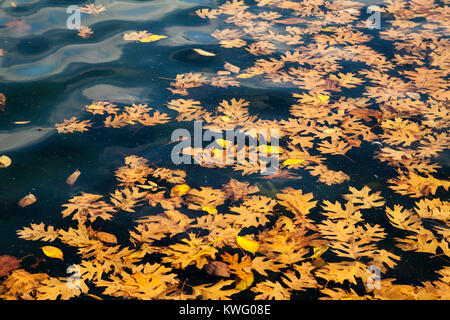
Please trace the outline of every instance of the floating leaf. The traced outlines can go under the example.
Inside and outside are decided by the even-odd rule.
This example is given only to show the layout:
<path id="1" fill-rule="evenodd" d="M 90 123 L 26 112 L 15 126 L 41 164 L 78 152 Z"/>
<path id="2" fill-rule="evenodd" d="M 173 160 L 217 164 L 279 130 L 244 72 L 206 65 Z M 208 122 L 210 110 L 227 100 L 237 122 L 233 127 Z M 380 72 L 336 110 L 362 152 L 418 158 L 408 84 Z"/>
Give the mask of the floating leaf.
<path id="1" fill-rule="evenodd" d="M 305 159 L 300 159 L 290 158 L 292 159 L 288 159 L 283 162 L 283 165 L 287 166 L 290 165 L 294 165 L 299 164 L 305 161 L 303 160 Z"/>
<path id="2" fill-rule="evenodd" d="M 313 259 L 316 259 L 320 257 L 320 256 L 328 250 L 329 246 L 325 245 L 324 246 L 316 247 L 313 248 L 313 255 L 309 258 Z"/>
<path id="3" fill-rule="evenodd" d="M 77 180 L 81 173 L 78 169 L 74 172 L 67 178 L 66 183 L 70 185 L 73 185 Z"/>
<path id="4" fill-rule="evenodd" d="M 237 244 L 243 249 L 254 254 L 259 248 L 259 243 L 253 240 L 250 240 L 244 237 L 238 236 L 236 239 Z"/>
<path id="5" fill-rule="evenodd" d="M 246 279 L 242 279 L 238 282 L 237 283 L 235 287 L 238 290 L 242 291 L 247 289 L 252 285 L 254 280 L 254 276 L 253 273 L 249 273 Z"/>
<path id="6" fill-rule="evenodd" d="M 0 157 L 0 168 L 6 168 L 10 166 L 12 162 L 12 161 L 8 156 L 4 155 Z"/>
<path id="7" fill-rule="evenodd" d="M 110 233 L 99 231 L 100 232 L 96 232 L 96 234 L 95 234 L 97 238 L 98 239 L 103 242 L 111 244 L 115 244 L 117 243 L 117 239 L 116 236 Z"/>
<path id="8" fill-rule="evenodd" d="M 59 259 L 63 260 L 63 253 L 59 248 L 51 246 L 45 246 L 41 248 L 43 252 L 47 257 Z"/>
<path id="9" fill-rule="evenodd" d="M 213 215 L 217 214 L 218 211 L 217 210 L 215 207 L 205 206 L 204 207 L 203 205 L 202 210 L 208 212 L 209 214 L 213 214 Z"/>
<path id="10" fill-rule="evenodd" d="M 139 41 L 142 42 L 146 43 L 151 42 L 157 41 L 161 39 L 167 38 L 167 36 L 162 35 L 158 35 L 152 34 L 140 39 Z"/>
<path id="11" fill-rule="evenodd" d="M 229 141 L 222 139 L 217 139 L 215 140 L 218 145 L 224 148 L 228 148 L 228 147 L 230 143 Z"/>
<path id="12" fill-rule="evenodd" d="M 261 152 L 264 152 L 268 154 L 275 154 L 275 153 L 279 154 L 283 152 L 283 150 L 282 148 L 278 146 L 273 146 L 261 145 L 257 147 L 257 150 Z"/>
<path id="13" fill-rule="evenodd" d="M 328 102 L 330 97 L 326 95 L 320 94 L 318 94 L 317 97 L 320 101 L 324 103 Z"/>
<path id="14" fill-rule="evenodd" d="M 12 271 L 19 268 L 21 263 L 21 260 L 16 258 L 17 257 L 6 255 L 0 255 L 0 278 L 7 275 Z"/>
<path id="15" fill-rule="evenodd" d="M 224 277 L 230 277 L 230 270 L 229 266 L 225 263 L 220 261 L 210 261 L 205 267 L 206 272 L 210 275 Z"/>
<path id="16" fill-rule="evenodd" d="M 238 73 L 240 72 L 240 68 L 227 62 L 226 62 L 224 66 L 224 69 L 234 73 Z"/>
<path id="17" fill-rule="evenodd" d="M 24 207 L 28 206 L 35 203 L 37 200 L 37 199 L 34 195 L 30 193 L 31 194 L 29 194 L 21 199 L 20 201 L 19 199 L 18 205 L 23 208 Z"/>
<path id="18" fill-rule="evenodd" d="M 216 54 L 206 51 L 202 49 L 193 49 L 195 52 L 203 56 L 216 56 Z"/>
<path id="19" fill-rule="evenodd" d="M 170 194 L 171 197 L 179 197 L 187 193 L 190 189 L 190 187 L 189 186 L 185 184 L 180 184 L 182 185 L 177 185 L 172 188 Z"/>
<path id="20" fill-rule="evenodd" d="M 251 78 L 255 76 L 255 74 L 253 74 L 243 73 L 236 76 L 238 78 L 244 79 Z"/>
<path id="21" fill-rule="evenodd" d="M 0 93 L 0 111 L 5 111 L 6 97 L 3 93 Z M 2 55 L 4 51 L 0 50 L 0 56 Z"/>

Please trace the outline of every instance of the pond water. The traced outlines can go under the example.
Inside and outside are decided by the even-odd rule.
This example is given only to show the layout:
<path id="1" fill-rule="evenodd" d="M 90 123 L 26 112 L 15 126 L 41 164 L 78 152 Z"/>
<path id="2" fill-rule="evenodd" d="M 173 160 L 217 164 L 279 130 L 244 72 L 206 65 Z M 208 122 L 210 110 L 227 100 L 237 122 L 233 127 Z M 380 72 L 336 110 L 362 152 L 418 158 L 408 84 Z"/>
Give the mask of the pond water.
<path id="1" fill-rule="evenodd" d="M 89 292 L 102 299 L 121 298 L 163 299 L 184 296 L 188 298 L 219 298 L 225 289 L 235 299 L 271 298 L 280 299 L 353 298 L 357 295 L 375 298 L 449 298 L 449 145 L 448 66 L 449 25 L 447 1 L 402 1 L 397 6 L 387 1 L 231 1 L 186 0 L 134 1 L 38 1 L 0 1 L 0 92 L 7 97 L 0 115 L 0 154 L 9 157 L 13 164 L 0 170 L 0 254 L 23 258 L 20 268 L 32 274 L 45 273 L 52 277 L 67 277 L 67 266 L 94 261 L 104 273 L 101 281 L 83 273 Z M 202 121 L 205 128 L 277 129 L 281 151 L 271 155 L 279 158 L 280 169 L 298 177 L 261 175 L 258 164 L 246 166 L 250 174 L 233 165 L 175 164 L 172 157 L 174 129 L 185 129 L 194 135 L 194 120 Z M 114 245 L 106 243 L 91 257 L 85 251 L 85 247 L 57 237 L 53 242 L 21 239 L 16 231 L 42 222 L 61 231 L 82 225 L 93 228 L 92 241 L 102 243 L 93 233 L 104 232 L 116 235 L 117 246 L 143 253 L 133 264 L 118 254 L 98 259 L 99 252 Z M 154 206 L 141 196 L 130 212 L 119 207 L 110 196 L 116 191 L 144 184 L 148 181 L 158 184 L 159 190 L 138 189 L 151 195 L 164 190 L 164 201 L 175 198 L 184 203 L 176 208 L 184 217 L 169 228 L 159 219 L 155 224 L 167 232 L 165 237 L 155 230 L 155 241 L 148 235 L 129 240 L 142 218 L 164 215 L 159 197 Z M 115 211 L 110 220 L 80 221 L 62 215 L 63 205 L 83 193 L 102 195 Z M 148 104 L 150 117 L 156 112 L 167 114 L 168 120 L 144 126 L 137 118 L 123 120 L 116 128 L 105 124 L 108 116 L 114 117 L 133 104 Z M 146 180 L 121 186 L 114 173 L 132 155 L 148 159 Z M 243 271 L 232 273 L 225 278 L 207 273 L 203 266 L 216 261 L 226 262 L 225 252 L 254 262 Z M 93 33 L 86 39 L 66 27 L 68 5 L 84 7 L 90 4 L 106 9 L 98 14 L 81 12 L 81 26 L 88 26 Z M 259 192 L 246 194 L 234 202 L 223 187 L 231 178 L 259 188 Z M 171 269 L 160 291 L 148 284 L 157 272 L 131 269 L 146 264 L 161 264 Z M 188 238 L 191 231 L 203 241 L 194 252 L 168 254 L 170 247 Z M 73 117 L 90 123 L 86 132 L 59 133 L 56 126 Z M 125 283 L 124 274 L 132 275 L 147 275 L 141 290 L 132 291 Z M 367 284 L 369 266 L 375 266 L 380 273 L 381 288 L 372 291 Z M 385 204 L 369 204 L 369 196 L 344 197 L 367 186 Z M 197 286 L 216 283 L 231 280 L 227 287 L 209 296 Z M 1 284 L 18 270 L 0 276 L 0 296 L 24 297 Z M 64 261 L 44 255 L 41 246 L 54 246 L 64 251 Z M 120 112 L 94 114 L 100 100 L 115 104 Z M 237 235 L 259 244 L 255 254 L 236 241 Z M 176 111 L 176 101 L 187 104 L 190 98 L 203 106 L 190 113 L 187 106 Z M 191 191 L 178 197 L 170 196 L 173 186 L 187 184 Z M 23 208 L 16 203 L 30 192 L 38 201 Z M 45 282 L 33 287 L 33 298 L 45 298 Z M 66 178 L 77 169 L 82 173 L 73 185 L 66 184 Z M 385 234 L 377 237 L 367 231 L 368 225 L 383 228 Z M 176 169 L 186 172 L 184 180 L 169 181 Z M 215 220 L 199 227 L 199 217 L 211 215 Z M 173 170 L 162 177 L 154 174 L 155 167 Z M 311 193 L 316 204 L 307 209 L 305 194 Z M 118 282 L 124 287 L 112 289 L 100 281 Z M 220 192 L 189 193 L 207 186 Z M 281 273 L 297 277 L 298 283 L 288 283 Z M 92 299 L 84 289 L 72 298 Z M 149 34 L 166 36 L 155 41 L 145 41 Z M 246 287 L 238 289 L 232 280 L 248 282 Z M 226 63 L 241 69 L 237 72 L 224 69 Z M 319 258 L 313 256 L 319 248 L 328 248 Z M 311 241 L 301 234 L 302 230 L 317 237 Z M 423 287 L 426 280 L 435 283 L 433 289 Z M 234 186 L 235 195 L 246 188 Z M 260 217 L 254 223 L 248 221 L 252 215 Z M 188 219 L 193 227 L 182 230 Z M 398 204 L 408 211 L 393 210 Z M 284 289 L 272 290 L 275 282 Z M 188 262 L 180 266 L 175 257 Z M 389 219 L 390 209 L 398 213 Z M 232 104 L 233 99 L 249 102 Z M 292 195 L 286 202 L 281 194 Z M 132 33 L 146 30 L 145 36 Z M 222 214 L 226 222 L 216 222 Z M 218 146 L 206 152 L 221 151 Z M 220 107 L 224 99 L 231 104 Z M 385 252 L 397 256 L 390 260 Z M 369 28 L 367 19 L 376 24 Z M 135 40 L 125 40 L 127 33 Z M 348 223 L 343 230 L 337 225 Z"/>

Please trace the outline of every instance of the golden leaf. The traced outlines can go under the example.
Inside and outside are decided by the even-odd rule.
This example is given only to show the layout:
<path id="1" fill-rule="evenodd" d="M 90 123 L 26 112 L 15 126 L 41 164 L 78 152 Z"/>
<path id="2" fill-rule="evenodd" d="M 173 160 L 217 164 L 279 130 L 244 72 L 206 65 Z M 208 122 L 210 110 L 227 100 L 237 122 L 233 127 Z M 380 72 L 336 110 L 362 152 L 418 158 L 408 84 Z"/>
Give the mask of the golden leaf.
<path id="1" fill-rule="evenodd" d="M 63 253 L 59 248 L 51 246 L 45 246 L 41 248 L 44 254 L 49 257 L 63 260 Z"/>

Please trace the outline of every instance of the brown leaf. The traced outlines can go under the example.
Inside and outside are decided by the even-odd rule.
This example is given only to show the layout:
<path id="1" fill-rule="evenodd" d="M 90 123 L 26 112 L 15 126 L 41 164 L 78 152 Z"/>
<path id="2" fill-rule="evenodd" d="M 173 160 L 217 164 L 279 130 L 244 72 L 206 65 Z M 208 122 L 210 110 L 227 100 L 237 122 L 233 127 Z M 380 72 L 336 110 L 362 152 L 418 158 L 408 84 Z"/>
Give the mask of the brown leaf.
<path id="1" fill-rule="evenodd" d="M 30 193 L 31 194 L 29 194 L 21 199 L 18 203 L 19 206 L 23 208 L 24 207 L 28 206 L 36 202 L 37 200 L 37 199 L 34 195 Z"/>
<path id="2" fill-rule="evenodd" d="M 229 266 L 225 263 L 220 261 L 213 261 L 208 264 L 207 264 L 205 268 L 206 272 L 210 275 L 224 277 L 230 277 L 230 270 Z"/>
<path id="3" fill-rule="evenodd" d="M 0 109 L 3 113 L 5 111 L 6 97 L 3 93 L 0 93 Z"/>
<path id="4" fill-rule="evenodd" d="M 66 183 L 70 185 L 73 185 L 77 180 L 81 173 L 78 169 L 74 172 L 67 178 Z"/>
<path id="5" fill-rule="evenodd" d="M 226 62 L 224 66 L 224 69 L 234 73 L 238 73 L 240 72 L 240 68 L 227 62 Z"/>
<path id="6" fill-rule="evenodd" d="M 98 239 L 103 242 L 111 244 L 115 244 L 117 243 L 117 239 L 115 235 L 106 232 L 102 232 L 100 231 L 96 233 L 97 240 Z"/>
<path id="7" fill-rule="evenodd" d="M 7 275 L 12 271 L 19 268 L 20 266 L 21 260 L 20 260 L 13 256 L 5 255 L 0 255 L 0 277 L 6 276 Z"/>

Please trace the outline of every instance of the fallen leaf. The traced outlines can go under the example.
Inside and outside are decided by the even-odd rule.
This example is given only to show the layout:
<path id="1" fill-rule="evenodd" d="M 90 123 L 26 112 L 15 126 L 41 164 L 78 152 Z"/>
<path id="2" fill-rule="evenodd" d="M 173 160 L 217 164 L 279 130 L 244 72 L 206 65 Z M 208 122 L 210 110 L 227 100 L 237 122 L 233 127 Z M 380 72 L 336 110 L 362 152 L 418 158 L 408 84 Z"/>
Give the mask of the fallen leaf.
<path id="1" fill-rule="evenodd" d="M 235 77 L 244 79 L 251 78 L 254 76 L 255 76 L 255 74 L 241 73 L 243 74 L 239 74 L 239 75 Z"/>
<path id="2" fill-rule="evenodd" d="M 224 69 L 234 73 L 238 73 L 240 72 L 240 68 L 227 62 L 226 62 L 224 66 Z"/>
<path id="3" fill-rule="evenodd" d="M 209 214 L 213 214 L 213 215 L 217 214 L 217 209 L 213 207 L 208 206 L 204 206 L 203 205 L 202 210 L 208 212 Z"/>
<path id="4" fill-rule="evenodd" d="M 299 159 L 291 158 L 293 159 L 288 159 L 283 162 L 283 165 L 287 166 L 290 165 L 300 164 L 300 163 L 304 162 L 304 159 Z"/>
<path id="5" fill-rule="evenodd" d="M 157 41 L 161 39 L 167 38 L 167 36 L 162 35 L 158 35 L 152 34 L 150 35 L 145 37 L 139 40 L 140 42 L 144 42 L 145 43 Z"/>
<path id="6" fill-rule="evenodd" d="M 275 22 L 277 23 L 284 24 L 297 24 L 306 22 L 305 19 L 300 18 L 296 18 L 295 17 L 291 18 L 288 18 L 280 20 L 276 20 Z"/>
<path id="7" fill-rule="evenodd" d="M 313 259 L 316 259 L 320 257 L 322 254 L 328 250 L 329 246 L 325 245 L 324 246 L 316 247 L 313 248 L 313 255 L 309 258 Z"/>
<path id="8" fill-rule="evenodd" d="M 217 139 L 215 140 L 217 144 L 223 148 L 228 148 L 229 144 L 229 141 L 222 139 Z"/>
<path id="9" fill-rule="evenodd" d="M 253 273 L 250 273 L 244 281 L 243 279 L 238 282 L 235 287 L 236 289 L 242 291 L 248 289 L 252 284 L 254 280 L 254 276 Z"/>
<path id="10" fill-rule="evenodd" d="M 220 261 L 210 261 L 205 267 L 206 272 L 210 275 L 224 277 L 230 277 L 230 270 L 229 266 L 225 263 Z"/>
<path id="11" fill-rule="evenodd" d="M 328 102 L 330 97 L 326 95 L 318 94 L 317 97 L 320 101 L 324 103 Z"/>
<path id="12" fill-rule="evenodd" d="M 420 100 L 421 98 L 420 94 L 415 92 L 407 92 L 406 95 L 411 98 L 416 100 Z"/>
<path id="13" fill-rule="evenodd" d="M 216 56 L 216 54 L 206 51 L 202 49 L 193 49 L 195 52 L 203 56 Z"/>
<path id="14" fill-rule="evenodd" d="M 37 199 L 34 195 L 30 193 L 31 194 L 29 194 L 21 199 L 18 203 L 19 206 L 23 208 L 24 207 L 28 206 L 36 202 L 37 200 Z"/>
<path id="15" fill-rule="evenodd" d="M 19 268 L 20 266 L 21 260 L 16 258 L 16 257 L 8 255 L 0 255 L 0 277 L 6 276 L 7 275 L 12 271 Z"/>
<path id="16" fill-rule="evenodd" d="M 1 111 L 5 111 L 6 97 L 3 93 L 0 93 L 0 109 Z"/>
<path id="17" fill-rule="evenodd" d="M 0 168 L 6 168 L 10 166 L 12 162 L 12 160 L 8 157 L 5 155 L 4 155 L 0 157 Z"/>
<path id="18" fill-rule="evenodd" d="M 74 172 L 67 178 L 66 183 L 70 185 L 73 185 L 77 180 L 81 173 L 78 169 Z"/>
<path id="19" fill-rule="evenodd" d="M 171 197 L 179 197 L 187 193 L 190 189 L 190 187 L 189 186 L 185 184 L 180 184 L 182 185 L 177 185 L 172 188 L 170 194 Z"/>
<path id="20" fill-rule="evenodd" d="M 236 239 L 237 244 L 243 249 L 254 254 L 259 248 L 259 243 L 253 240 L 250 240 L 246 238 L 239 236 Z"/>
<path id="21" fill-rule="evenodd" d="M 112 234 L 105 232 L 100 231 L 96 233 L 97 240 L 98 239 L 103 242 L 111 244 L 115 244 L 118 242 L 116 236 Z"/>
<path id="22" fill-rule="evenodd" d="M 273 146 L 261 145 L 257 147 L 257 149 L 260 153 L 262 151 L 268 154 L 272 154 L 276 153 L 279 154 L 283 152 L 283 150 L 282 148 L 278 146 Z"/>
<path id="23" fill-rule="evenodd" d="M 63 260 L 63 252 L 58 248 L 51 246 L 45 246 L 41 248 L 43 252 L 47 257 L 59 259 Z"/>

